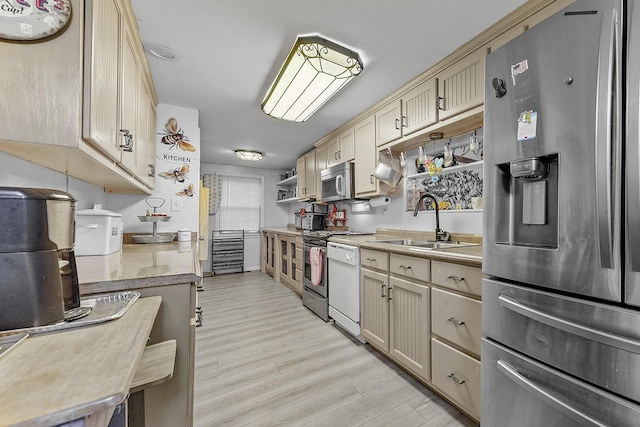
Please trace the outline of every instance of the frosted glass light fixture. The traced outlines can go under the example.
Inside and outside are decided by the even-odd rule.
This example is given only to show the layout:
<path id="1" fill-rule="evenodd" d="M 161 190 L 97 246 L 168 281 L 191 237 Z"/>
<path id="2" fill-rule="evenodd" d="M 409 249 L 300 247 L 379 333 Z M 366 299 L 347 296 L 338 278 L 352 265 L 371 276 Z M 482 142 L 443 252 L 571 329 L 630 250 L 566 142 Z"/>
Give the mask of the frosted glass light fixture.
<path id="1" fill-rule="evenodd" d="M 263 153 L 257 151 L 251 150 L 239 149 L 234 151 L 237 157 L 244 160 L 253 161 L 257 161 L 262 159 L 263 155 Z"/>
<path id="2" fill-rule="evenodd" d="M 267 93 L 261 105 L 262 109 L 268 116 L 294 122 L 304 122 L 341 89 L 363 70 L 363 65 L 358 53 L 318 36 L 319 35 L 298 37 L 282 67 Z"/>

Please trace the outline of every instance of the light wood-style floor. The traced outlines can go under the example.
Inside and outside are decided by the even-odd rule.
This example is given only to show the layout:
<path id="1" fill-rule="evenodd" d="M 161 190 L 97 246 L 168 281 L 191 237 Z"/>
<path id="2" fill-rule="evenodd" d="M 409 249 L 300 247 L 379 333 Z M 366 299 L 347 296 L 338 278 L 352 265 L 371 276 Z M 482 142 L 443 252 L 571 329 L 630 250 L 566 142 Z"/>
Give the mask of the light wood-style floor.
<path id="1" fill-rule="evenodd" d="M 304 307 L 297 295 L 265 274 L 254 272 L 219 276 L 205 279 L 204 290 L 198 293 L 199 305 L 203 307 L 204 326 L 197 329 L 195 364 L 195 426 L 200 427 L 225 426 L 403 426 L 458 426 L 473 427 L 475 423 L 367 345 L 363 345 L 344 333 L 331 323 L 326 323 Z"/>

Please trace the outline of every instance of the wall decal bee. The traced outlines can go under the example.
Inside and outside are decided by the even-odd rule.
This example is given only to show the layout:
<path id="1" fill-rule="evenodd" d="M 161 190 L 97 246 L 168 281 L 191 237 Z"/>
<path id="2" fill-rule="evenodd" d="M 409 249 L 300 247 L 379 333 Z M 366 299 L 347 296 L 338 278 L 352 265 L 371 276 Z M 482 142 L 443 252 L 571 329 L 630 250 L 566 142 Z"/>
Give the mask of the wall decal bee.
<path id="1" fill-rule="evenodd" d="M 169 149 L 177 147 L 184 151 L 195 152 L 196 148 L 188 142 L 188 137 L 185 136 L 181 128 L 178 128 L 177 120 L 174 118 L 170 118 L 168 122 L 165 124 L 163 136 L 161 140 L 162 144 L 170 145 Z"/>
<path id="2" fill-rule="evenodd" d="M 187 174 L 189 171 L 189 165 L 184 164 L 182 167 L 173 169 L 166 172 L 160 172 L 159 175 L 161 177 L 172 180 L 175 183 L 182 183 L 188 178 Z"/>
<path id="3" fill-rule="evenodd" d="M 180 191 L 176 193 L 176 195 L 182 197 L 186 196 L 189 197 L 193 197 L 194 195 L 194 186 L 193 184 L 189 184 L 189 186 Z"/>

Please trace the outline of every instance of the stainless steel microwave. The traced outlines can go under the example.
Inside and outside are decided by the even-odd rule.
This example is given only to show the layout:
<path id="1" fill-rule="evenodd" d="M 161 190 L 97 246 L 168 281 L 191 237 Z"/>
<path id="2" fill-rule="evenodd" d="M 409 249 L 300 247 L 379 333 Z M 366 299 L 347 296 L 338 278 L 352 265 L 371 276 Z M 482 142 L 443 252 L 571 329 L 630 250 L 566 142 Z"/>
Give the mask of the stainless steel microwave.
<path id="1" fill-rule="evenodd" d="M 321 198 L 323 202 L 331 202 L 351 199 L 355 196 L 354 185 L 354 178 L 353 163 L 348 162 L 344 162 L 321 171 Z"/>

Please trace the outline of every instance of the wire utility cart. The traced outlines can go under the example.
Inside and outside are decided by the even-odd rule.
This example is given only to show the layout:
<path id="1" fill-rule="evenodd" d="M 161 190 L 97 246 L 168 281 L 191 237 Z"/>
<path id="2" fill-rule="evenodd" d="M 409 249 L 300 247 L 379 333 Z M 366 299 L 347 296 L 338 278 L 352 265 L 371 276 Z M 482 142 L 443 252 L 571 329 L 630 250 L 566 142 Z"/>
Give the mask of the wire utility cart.
<path id="1" fill-rule="evenodd" d="M 228 274 L 233 273 L 242 273 L 244 270 L 244 230 L 214 230 L 212 233 L 212 271 L 214 275 Z"/>

